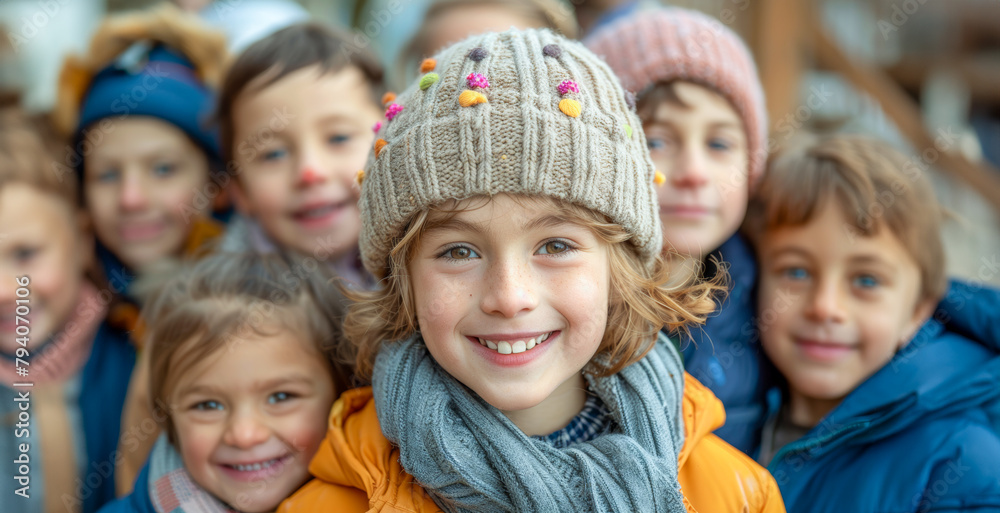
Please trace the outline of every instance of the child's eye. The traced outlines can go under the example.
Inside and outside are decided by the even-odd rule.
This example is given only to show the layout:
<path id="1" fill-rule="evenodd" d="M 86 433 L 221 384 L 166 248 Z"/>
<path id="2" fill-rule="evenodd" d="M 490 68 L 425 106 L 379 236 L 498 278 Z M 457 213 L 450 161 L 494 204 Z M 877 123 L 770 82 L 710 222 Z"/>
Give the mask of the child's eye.
<path id="1" fill-rule="evenodd" d="M 95 177 L 96 181 L 104 183 L 110 183 L 116 181 L 120 178 L 120 172 L 118 169 L 110 168 L 98 172 Z"/>
<path id="2" fill-rule="evenodd" d="M 153 166 L 153 172 L 155 176 L 162 177 L 168 176 L 175 171 L 176 167 L 173 163 L 160 163 Z"/>
<path id="3" fill-rule="evenodd" d="M 731 149 L 732 145 L 726 140 L 719 138 L 713 138 L 708 141 L 708 146 L 711 150 L 718 151 L 727 151 Z"/>
<path id="4" fill-rule="evenodd" d="M 205 411 L 220 410 L 224 409 L 221 403 L 217 401 L 212 400 L 208 400 L 197 403 L 192 408 L 199 411 Z"/>
<path id="5" fill-rule="evenodd" d="M 262 160 L 269 161 L 273 161 L 278 160 L 283 158 L 287 155 L 287 151 L 284 149 L 273 149 L 264 152 L 261 156 Z"/>
<path id="6" fill-rule="evenodd" d="M 666 148 L 667 144 L 665 140 L 658 138 L 651 138 L 647 139 L 647 148 L 652 151 L 655 150 L 662 150 Z"/>
<path id="7" fill-rule="evenodd" d="M 444 251 L 440 256 L 449 260 L 466 260 L 479 257 L 479 255 L 472 249 L 466 246 L 454 246 Z"/>
<path id="8" fill-rule="evenodd" d="M 336 145 L 343 144 L 350 140 L 350 135 L 338 134 L 329 137 L 328 142 Z"/>
<path id="9" fill-rule="evenodd" d="M 855 286 L 864 289 L 869 289 L 877 287 L 880 284 L 877 278 L 869 274 L 863 274 L 865 275 L 860 275 L 855 278 L 854 281 Z"/>
<path id="10" fill-rule="evenodd" d="M 23 264 L 28 263 L 32 258 L 38 254 L 38 248 L 32 247 L 20 246 L 15 248 L 14 247 L 13 255 L 15 259 L 18 263 Z"/>
<path id="11" fill-rule="evenodd" d="M 555 240 L 553 241 L 548 241 L 540 247 L 537 254 L 548 254 L 553 255 L 565 253 L 574 249 L 574 248 L 564 241 Z"/>
<path id="12" fill-rule="evenodd" d="M 274 404 L 286 401 L 291 399 L 294 397 L 292 394 L 285 392 L 278 392 L 271 394 L 268 398 L 268 404 Z"/>
<path id="13" fill-rule="evenodd" d="M 790 267 L 781 271 L 782 276 L 789 279 L 798 281 L 799 280 L 804 280 L 808 278 L 809 274 L 804 268 L 798 267 Z"/>

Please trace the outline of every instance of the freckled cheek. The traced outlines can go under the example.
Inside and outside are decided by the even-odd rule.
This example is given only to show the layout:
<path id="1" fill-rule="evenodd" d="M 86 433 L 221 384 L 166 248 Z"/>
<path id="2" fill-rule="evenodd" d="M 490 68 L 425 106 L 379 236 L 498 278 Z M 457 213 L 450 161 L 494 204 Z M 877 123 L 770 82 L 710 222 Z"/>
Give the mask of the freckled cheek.
<path id="1" fill-rule="evenodd" d="M 474 304 L 477 292 L 467 279 L 443 274 L 430 273 L 413 280 L 412 285 L 415 291 L 415 305 L 419 322 L 422 331 L 437 331 L 452 330 L 457 322 Z"/>
<path id="2" fill-rule="evenodd" d="M 558 309 L 577 331 L 586 338 L 601 338 L 607 326 L 608 310 L 610 292 L 609 269 L 596 269 L 590 268 L 579 272 L 556 276 L 545 285 L 559 305 Z"/>

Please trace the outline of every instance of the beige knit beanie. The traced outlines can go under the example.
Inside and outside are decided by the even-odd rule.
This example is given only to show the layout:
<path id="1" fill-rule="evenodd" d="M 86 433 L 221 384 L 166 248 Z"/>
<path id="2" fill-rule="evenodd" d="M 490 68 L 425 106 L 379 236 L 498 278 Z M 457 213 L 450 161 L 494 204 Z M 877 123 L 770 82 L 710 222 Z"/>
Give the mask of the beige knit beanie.
<path id="1" fill-rule="evenodd" d="M 662 241 L 653 167 L 634 106 L 607 65 L 581 45 L 543 29 L 491 33 L 472 37 L 447 48 L 421 65 L 422 77 L 387 105 L 385 121 L 376 126 L 378 138 L 365 170 L 360 173 L 362 226 L 360 248 L 365 267 L 376 277 L 385 276 L 389 254 L 413 214 L 443 202 L 502 193 L 547 196 L 575 203 L 602 213 L 634 236 L 631 240 L 650 265 L 660 252 Z"/>

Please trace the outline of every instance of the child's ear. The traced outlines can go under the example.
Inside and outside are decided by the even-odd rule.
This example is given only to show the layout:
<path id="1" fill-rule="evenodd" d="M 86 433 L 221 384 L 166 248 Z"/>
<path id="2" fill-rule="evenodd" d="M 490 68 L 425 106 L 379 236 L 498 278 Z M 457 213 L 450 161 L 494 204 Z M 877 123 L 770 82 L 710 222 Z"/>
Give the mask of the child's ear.
<path id="1" fill-rule="evenodd" d="M 906 327 L 905 336 L 900 342 L 900 349 L 908 344 L 917 333 L 920 328 L 932 315 L 937 303 L 930 299 L 922 299 L 917 304 L 914 309 L 913 315 Z"/>
<path id="2" fill-rule="evenodd" d="M 227 189 L 230 196 L 237 210 L 241 215 L 248 216 L 252 216 L 252 209 L 249 200 L 238 181 L 233 181 Z"/>

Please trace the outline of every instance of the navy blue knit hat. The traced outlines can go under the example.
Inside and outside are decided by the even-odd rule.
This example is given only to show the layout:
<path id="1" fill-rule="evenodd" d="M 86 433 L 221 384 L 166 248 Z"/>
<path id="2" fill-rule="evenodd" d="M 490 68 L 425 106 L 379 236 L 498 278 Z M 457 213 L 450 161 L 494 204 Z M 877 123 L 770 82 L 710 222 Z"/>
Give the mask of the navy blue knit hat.
<path id="1" fill-rule="evenodd" d="M 127 116 L 147 116 L 159 119 L 174 125 L 183 131 L 204 150 L 212 163 L 220 161 L 218 131 L 210 122 L 216 96 L 199 78 L 194 65 L 181 53 L 163 44 L 150 41 L 139 41 L 128 48 L 114 61 L 95 75 L 82 101 L 74 139 L 79 140 L 86 128 L 106 118 L 121 118 Z"/>

